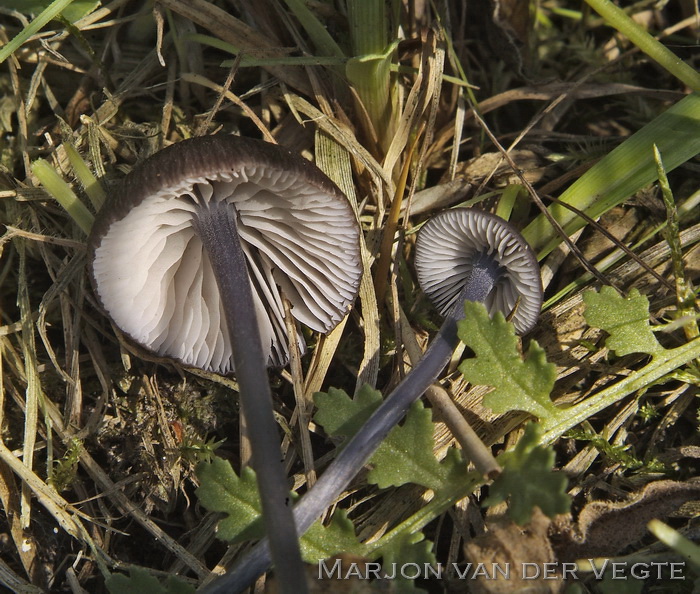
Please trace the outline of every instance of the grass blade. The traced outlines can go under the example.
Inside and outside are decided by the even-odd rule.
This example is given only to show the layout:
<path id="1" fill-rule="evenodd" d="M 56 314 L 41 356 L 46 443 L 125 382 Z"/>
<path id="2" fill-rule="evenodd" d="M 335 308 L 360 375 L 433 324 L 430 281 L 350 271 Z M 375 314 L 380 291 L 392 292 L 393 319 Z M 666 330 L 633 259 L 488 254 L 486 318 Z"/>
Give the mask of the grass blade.
<path id="1" fill-rule="evenodd" d="M 648 33 L 620 8 L 608 0 L 586 0 L 589 5 L 604 18 L 607 23 L 619 31 L 641 50 L 668 71 L 695 91 L 700 91 L 700 74 L 693 68 L 681 60 L 669 49 Z"/>
<path id="2" fill-rule="evenodd" d="M 568 188 L 559 198 L 562 202 L 571 204 L 593 218 L 597 218 L 639 190 L 657 180 L 657 170 L 652 148 L 655 144 L 663 155 L 667 172 L 672 170 L 700 153 L 700 94 L 695 93 L 686 97 L 649 123 L 607 155 Z M 523 230 L 523 235 L 542 258 L 554 249 L 561 241 L 545 217 L 541 215 Z M 586 222 L 562 205 L 552 205 L 549 210 L 569 236 L 582 227 Z"/>
<path id="3" fill-rule="evenodd" d="M 56 171 L 45 161 L 40 159 L 35 162 L 32 167 L 33 172 L 49 193 L 59 202 L 85 234 L 89 235 L 94 218 L 87 208 L 74 193 L 70 187 Z"/>
<path id="4" fill-rule="evenodd" d="M 44 10 L 26 27 L 6 45 L 0 49 L 0 63 L 2 63 L 32 36 L 42 29 L 45 25 L 56 17 L 67 7 L 74 1 L 72 0 L 55 0 Z"/>

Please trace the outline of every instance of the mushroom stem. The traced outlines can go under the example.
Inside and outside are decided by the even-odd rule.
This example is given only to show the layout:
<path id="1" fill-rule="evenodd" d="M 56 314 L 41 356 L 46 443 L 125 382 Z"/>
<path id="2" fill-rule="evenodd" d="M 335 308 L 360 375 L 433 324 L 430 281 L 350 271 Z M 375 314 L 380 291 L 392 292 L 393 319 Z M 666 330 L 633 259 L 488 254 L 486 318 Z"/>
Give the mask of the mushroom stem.
<path id="1" fill-rule="evenodd" d="M 212 266 L 220 293 L 230 337 L 243 414 L 249 427 L 253 453 L 253 461 L 260 493 L 263 515 L 278 581 L 282 592 L 307 592 L 307 587 L 299 545 L 298 534 L 289 500 L 289 490 L 280 452 L 278 431 L 273 414 L 273 404 L 267 376 L 266 362 L 261 343 L 245 256 L 241 247 L 235 218 L 237 213 L 226 204 L 213 202 L 202 206 L 195 217 L 195 224 Z"/>
<path id="2" fill-rule="evenodd" d="M 393 427 L 402 419 L 413 402 L 420 398 L 448 363 L 458 343 L 457 324 L 464 316 L 464 301 L 484 302 L 502 274 L 499 266 L 485 254 L 476 258 L 471 272 L 437 335 L 418 364 L 398 385 L 350 440 L 314 485 L 294 507 L 294 514 L 299 532 L 303 534 L 323 512 L 330 505 L 339 497 L 353 478 L 358 473 Z M 208 594 L 228 592 L 240 592 L 266 570 L 270 560 L 266 541 L 261 542 L 229 573 L 202 590 Z"/>

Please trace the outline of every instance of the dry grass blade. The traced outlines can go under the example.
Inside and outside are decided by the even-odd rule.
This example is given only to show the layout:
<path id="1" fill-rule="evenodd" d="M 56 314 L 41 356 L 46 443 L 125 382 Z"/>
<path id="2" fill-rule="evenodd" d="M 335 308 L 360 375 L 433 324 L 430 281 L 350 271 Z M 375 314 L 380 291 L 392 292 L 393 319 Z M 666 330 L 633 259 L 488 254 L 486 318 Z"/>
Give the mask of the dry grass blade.
<path id="1" fill-rule="evenodd" d="M 4 560 L 0 559 L 0 583 L 11 591 L 14 592 L 20 592 L 24 594 L 40 594 L 46 591 L 40 587 L 30 583 L 18 576 Z"/>
<path id="2" fill-rule="evenodd" d="M 380 338 L 379 331 L 379 316 L 377 300 L 371 276 L 372 259 L 364 240 L 359 248 L 363 264 L 363 273 L 360 285 L 359 294 L 362 305 L 362 311 L 364 343 L 363 358 L 359 365 L 358 377 L 355 388 L 355 392 L 364 384 L 375 386 L 379 367 Z M 325 134 L 317 133 L 316 138 L 317 162 L 322 169 L 334 180 L 350 199 L 355 211 L 359 214 L 359 208 L 352 181 L 350 154 L 337 140 Z M 323 359 L 330 363 L 331 345 L 334 351 L 342 333 L 334 331 L 323 342 Z M 319 372 L 323 367 L 314 366 L 315 375 L 306 378 L 307 392 L 312 394 L 321 388 L 323 380 Z"/>
<path id="3" fill-rule="evenodd" d="M 310 414 L 313 402 L 304 389 L 304 381 L 300 355 L 297 339 L 297 328 L 291 313 L 289 301 L 284 297 L 285 324 L 289 338 L 290 366 L 296 406 L 295 412 L 298 424 L 301 455 L 303 461 L 306 484 L 310 487 L 316 482 L 316 471 L 314 467 L 314 459 L 309 432 Z M 281 449 L 285 449 L 284 443 Z"/>
<path id="4" fill-rule="evenodd" d="M 423 47 L 420 68 L 406 100 L 394 135 L 383 162 L 384 167 L 388 173 L 393 171 L 400 158 L 411 142 L 410 137 L 415 134 L 421 126 L 421 120 L 425 114 L 435 94 L 439 94 L 444 56 L 443 52 L 436 52 L 438 40 L 432 31 Z"/>
<path id="5" fill-rule="evenodd" d="M 42 583 L 44 579 L 38 574 L 37 549 L 32 540 L 27 538 L 20 522 L 19 489 L 10 468 L 3 462 L 0 466 L 0 502 L 10 521 L 10 535 L 25 572 L 34 583 Z M 13 575 L 7 566 L 6 571 Z M 19 577 L 15 576 L 16 581 L 20 582 Z M 8 585 L 7 580 L 4 585 Z"/>
<path id="6" fill-rule="evenodd" d="M 222 96 L 241 108 L 250 118 L 262 133 L 265 139 L 272 143 L 276 142 L 265 124 L 260 119 L 257 115 L 248 105 L 232 92 L 220 85 L 214 83 L 201 75 L 193 73 L 185 73 L 181 76 L 182 80 L 214 90 Z"/>
<path id="7" fill-rule="evenodd" d="M 275 44 L 269 37 L 262 34 L 217 6 L 204 0 L 162 0 L 161 4 L 211 32 L 214 36 L 239 48 L 243 52 L 249 51 L 259 55 L 266 55 L 270 57 L 281 57 L 280 48 L 282 44 Z M 290 86 L 303 92 L 307 92 L 309 88 L 308 81 L 301 71 L 291 68 L 271 65 L 266 67 L 269 72 Z"/>
<path id="8" fill-rule="evenodd" d="M 26 379 L 25 405 L 23 447 L 23 466 L 30 474 L 34 464 L 34 450 L 38 428 L 38 420 L 39 402 L 41 395 L 41 382 L 37 368 L 36 352 L 34 336 L 34 325 L 31 315 L 31 308 L 26 267 L 26 249 L 25 240 L 19 239 L 17 247 L 19 254 L 19 303 L 21 312 L 22 328 L 22 348 L 24 356 L 24 375 Z M 31 486 L 23 477 L 23 484 L 20 505 L 20 523 L 25 530 L 29 527 L 31 516 Z"/>
<path id="9" fill-rule="evenodd" d="M 335 141 L 346 148 L 352 157 L 356 159 L 384 184 L 386 193 L 394 190 L 391 178 L 384 169 L 353 135 L 351 130 L 345 125 L 339 121 L 329 117 L 300 96 L 290 94 L 284 97 L 289 102 L 290 108 L 309 117 L 315 126 L 326 133 Z"/>
<path id="10" fill-rule="evenodd" d="M 422 135 L 423 128 L 418 132 L 413 143 L 409 148 L 397 182 L 396 193 L 393 197 L 386 221 L 383 230 L 379 256 L 374 275 L 374 285 L 377 301 L 384 302 L 388 276 L 394 244 L 394 240 L 403 204 L 403 198 L 406 190 L 408 174 L 412 164 L 416 147 Z"/>
<path id="11" fill-rule="evenodd" d="M 26 485 L 27 490 L 35 496 L 37 500 L 55 519 L 61 528 L 77 540 L 84 540 L 87 536 L 87 532 L 77 518 L 69 512 L 71 506 L 64 500 L 27 466 L 16 457 L 4 444 L 0 442 L 0 461 L 8 466 Z"/>
<path id="12" fill-rule="evenodd" d="M 602 274 L 585 258 L 580 250 L 565 232 L 563 227 L 552 215 L 547 209 L 536 191 L 532 185 L 517 167 L 509 154 L 495 137 L 484 121 L 479 115 L 475 113 L 475 117 L 491 140 L 501 153 L 512 169 L 515 171 L 524 187 L 525 187 L 542 214 L 555 230 L 559 236 L 566 244 L 569 249 L 576 257 L 586 270 L 599 280 L 603 284 L 608 284 L 606 277 Z"/>

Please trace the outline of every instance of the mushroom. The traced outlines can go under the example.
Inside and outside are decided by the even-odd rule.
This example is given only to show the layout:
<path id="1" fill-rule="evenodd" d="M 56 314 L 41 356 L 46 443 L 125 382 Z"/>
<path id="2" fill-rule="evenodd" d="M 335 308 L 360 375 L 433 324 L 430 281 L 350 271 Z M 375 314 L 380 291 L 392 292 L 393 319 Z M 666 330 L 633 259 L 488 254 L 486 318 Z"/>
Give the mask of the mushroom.
<path id="1" fill-rule="evenodd" d="M 443 212 L 429 220 L 420 231 L 416 242 L 415 265 L 420 286 L 443 316 L 447 316 L 456 303 L 467 300 L 482 301 L 491 315 L 498 311 L 511 315 L 517 333 L 524 334 L 533 328 L 539 316 L 542 303 L 542 287 L 537 259 L 522 236 L 508 223 L 496 215 L 473 209 L 457 208 Z"/>
<path id="2" fill-rule="evenodd" d="M 95 221 L 89 242 L 89 265 L 96 292 L 103 308 L 126 335 L 157 355 L 177 359 L 184 364 L 224 374 L 235 371 L 228 326 L 232 323 L 225 315 L 226 306 L 217 287 L 215 266 L 228 255 L 221 250 L 220 221 L 229 220 L 240 238 L 247 270 L 221 272 L 239 282 L 248 274 L 267 364 L 280 367 L 288 361 L 288 339 L 284 322 L 282 294 L 290 301 L 293 316 L 310 328 L 326 334 L 343 318 L 357 293 L 360 274 L 359 228 L 346 197 L 319 169 L 305 159 L 275 145 L 241 137 L 218 135 L 185 140 L 155 154 L 127 176 Z"/>
<path id="3" fill-rule="evenodd" d="M 454 209 L 437 215 L 427 222 L 419 233 L 416 245 L 416 268 L 421 286 L 446 316 L 444 323 L 417 365 L 381 404 L 339 453 L 336 458 L 314 485 L 295 506 L 294 513 L 298 529 L 302 534 L 327 507 L 333 503 L 369 459 L 386 435 L 403 417 L 412 403 L 419 398 L 436 379 L 449 360 L 458 343 L 457 322 L 464 317 L 463 302 L 468 301 L 484 302 L 492 315 L 496 310 L 510 316 L 518 332 L 525 333 L 533 328 L 538 318 L 542 301 L 542 288 L 536 256 L 525 240 L 510 224 L 495 215 L 472 209 Z M 216 592 L 229 592 L 234 584 L 244 587 L 264 572 L 268 561 L 267 545 L 263 542 L 230 573 L 216 581 L 205 591 L 209 594 Z"/>
<path id="4" fill-rule="evenodd" d="M 236 372 L 244 417 L 249 427 L 263 510 L 278 576 L 289 592 L 305 588 L 296 528 L 287 502 L 289 490 L 282 464 L 266 369 L 267 365 L 284 365 L 289 357 L 283 298 L 290 300 L 292 316 L 315 331 L 328 332 L 343 318 L 357 294 L 361 272 L 359 224 L 346 197 L 316 166 L 285 149 L 260 141 L 225 135 L 218 135 L 184 140 L 153 155 L 125 177 L 96 218 L 88 243 L 88 265 L 95 292 L 104 310 L 124 333 L 151 352 L 206 370 L 221 373 Z"/>

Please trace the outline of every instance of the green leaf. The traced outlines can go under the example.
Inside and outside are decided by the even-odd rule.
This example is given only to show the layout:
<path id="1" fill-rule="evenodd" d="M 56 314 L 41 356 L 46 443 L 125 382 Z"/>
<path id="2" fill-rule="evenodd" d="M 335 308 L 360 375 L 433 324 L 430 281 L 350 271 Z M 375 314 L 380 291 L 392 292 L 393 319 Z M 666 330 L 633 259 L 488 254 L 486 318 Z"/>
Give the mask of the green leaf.
<path id="1" fill-rule="evenodd" d="M 439 462 L 433 454 L 434 443 L 433 434 L 434 429 L 431 410 L 424 407 L 419 400 L 410 408 L 403 425 L 394 427 L 390 433 L 372 457 L 370 462 L 372 468 L 367 476 L 368 481 L 382 488 L 413 483 L 437 491 L 448 486 L 455 474 L 466 475 L 466 466 L 457 451 L 451 448 L 443 461 Z"/>
<path id="2" fill-rule="evenodd" d="M 484 397 L 484 404 L 499 414 L 514 410 L 526 411 L 542 419 L 558 413 L 549 396 L 556 377 L 556 365 L 547 362 L 544 351 L 536 341 L 532 341 L 524 361 L 517 350 L 518 341 L 512 325 L 506 321 L 502 314 L 498 313 L 491 319 L 482 303 L 465 302 L 466 318 L 459 322 L 458 333 L 461 340 L 474 351 L 475 357 L 462 362 L 459 369 L 466 379 L 473 384 L 493 386 L 494 390 Z"/>
<path id="3" fill-rule="evenodd" d="M 615 28 L 650 57 L 693 90 L 700 91 L 700 74 L 691 66 L 685 63 L 664 44 L 652 36 L 644 27 L 637 23 L 625 10 L 606 0 L 587 0 L 588 4 L 605 19 L 608 24 Z"/>
<path id="4" fill-rule="evenodd" d="M 425 538 L 423 532 L 417 532 L 396 534 L 386 545 L 376 550 L 377 556 L 382 556 L 382 563 L 384 574 L 391 575 L 396 571 L 397 592 L 420 591 L 413 587 L 413 580 L 407 580 L 401 576 L 399 568 L 404 567 L 414 567 L 421 568 L 421 575 L 423 575 L 423 569 L 428 565 L 436 565 L 436 558 L 433 552 L 433 543 Z M 408 564 L 415 564 L 415 566 L 408 566 Z"/>
<path id="5" fill-rule="evenodd" d="M 466 466 L 458 451 L 450 449 L 444 460 L 440 462 L 434 456 L 433 426 L 431 413 L 419 400 L 410 407 L 403 425 L 394 427 L 369 461 L 371 468 L 366 479 L 381 488 L 396 487 L 409 483 L 417 484 L 436 491 L 451 486 L 452 482 L 462 480 L 466 474 Z M 313 419 L 330 435 L 348 437 L 354 434 L 369 417 L 381 401 L 381 393 L 368 386 L 363 386 L 354 400 L 341 390 L 331 388 L 328 393 L 315 393 L 314 399 L 318 409 Z"/>
<path id="6" fill-rule="evenodd" d="M 355 534 L 355 529 L 345 510 L 338 509 L 334 514 L 329 524 L 325 526 L 318 522 L 314 523 L 301 539 L 301 549 L 304 560 L 310 563 L 317 563 L 319 559 L 324 559 L 340 553 L 350 553 L 363 556 L 366 548 L 360 543 Z"/>
<path id="7" fill-rule="evenodd" d="M 217 537 L 229 542 L 237 542 L 262 537 L 264 533 L 259 495 L 254 471 L 248 467 L 243 470 L 239 479 L 228 461 L 214 457 L 211 463 L 201 463 L 197 468 L 197 475 L 202 484 L 197 490 L 197 495 L 202 505 L 208 510 L 225 513 L 226 517 L 218 523 Z M 335 514 L 328 527 L 316 522 L 301 539 L 301 549 L 304 560 L 313 563 L 341 552 L 348 552 L 360 555 L 364 554 L 364 548 L 356 538 L 353 525 L 344 512 L 340 511 Z"/>
<path id="8" fill-rule="evenodd" d="M 105 582 L 110 593 L 115 594 L 191 594 L 195 592 L 195 588 L 189 584 L 172 576 L 168 577 L 162 586 L 157 578 L 144 569 L 132 567 L 129 571 L 129 576 L 121 574 L 112 574 Z"/>
<path id="9" fill-rule="evenodd" d="M 350 437 L 356 433 L 382 401 L 382 396 L 380 392 L 373 389 L 368 385 L 364 385 L 353 400 L 342 390 L 331 388 L 327 393 L 319 392 L 315 393 L 313 398 L 318 410 L 314 416 L 314 420 L 323 427 L 330 437 Z"/>
<path id="10" fill-rule="evenodd" d="M 226 513 L 227 517 L 219 522 L 217 535 L 220 539 L 232 542 L 237 542 L 264 535 L 264 529 L 262 524 L 261 507 L 254 470 L 248 467 L 244 468 L 240 477 L 236 475 L 229 462 L 215 456 L 210 463 L 201 463 L 197 468 L 197 475 L 201 483 L 196 493 L 202 505 L 208 510 Z"/>
<path id="11" fill-rule="evenodd" d="M 588 324 L 594 327 L 601 328 L 610 334 L 605 343 L 607 347 L 619 356 L 623 356 L 632 353 L 641 353 L 654 354 L 664 349 L 658 342 L 649 324 L 649 303 L 647 298 L 639 293 L 637 289 L 632 289 L 626 298 L 619 295 L 612 287 L 604 286 L 599 293 L 588 291 L 584 293 L 583 298 L 586 308 L 584 316 Z"/>
<path id="12" fill-rule="evenodd" d="M 532 510 L 536 505 L 549 517 L 569 511 L 570 499 L 566 492 L 567 479 L 563 473 L 552 472 L 555 456 L 554 451 L 549 447 L 539 446 L 540 431 L 538 425 L 531 423 L 526 426 L 525 433 L 513 450 L 506 452 L 499 457 L 499 461 L 503 467 L 503 471 L 491 486 L 489 495 L 483 504 L 490 506 L 509 500 L 509 515 L 517 524 L 522 525 L 530 520 Z"/>

